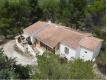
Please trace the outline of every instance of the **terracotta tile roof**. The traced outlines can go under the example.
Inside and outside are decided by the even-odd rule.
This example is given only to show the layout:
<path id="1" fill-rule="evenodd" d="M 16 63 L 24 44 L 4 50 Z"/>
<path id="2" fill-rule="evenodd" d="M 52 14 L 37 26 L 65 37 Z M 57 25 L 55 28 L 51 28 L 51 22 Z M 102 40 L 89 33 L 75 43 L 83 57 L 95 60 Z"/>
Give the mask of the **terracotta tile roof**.
<path id="1" fill-rule="evenodd" d="M 37 22 L 24 29 L 23 31 L 29 34 L 31 34 L 35 32 L 35 31 L 39 29 L 44 25 L 46 24 L 46 22 L 40 21 Z"/>
<path id="2" fill-rule="evenodd" d="M 48 28 L 44 30 L 37 34 L 39 35 L 36 36 L 37 38 L 38 39 L 52 48 L 55 48 L 53 47 L 57 46 L 58 43 L 62 41 L 69 45 L 70 47 L 75 48 L 77 47 L 80 40 L 83 36 L 88 36 L 93 34 L 82 33 L 81 31 L 81 33 L 76 31 L 74 31 L 63 26 L 58 25 L 54 24 L 50 24 Z"/>
<path id="3" fill-rule="evenodd" d="M 75 49 L 76 48 L 79 46 L 79 42 L 82 38 L 82 36 L 74 35 L 69 37 L 68 37 L 62 40 L 61 43 L 63 43 L 70 47 Z"/>
<path id="4" fill-rule="evenodd" d="M 57 43 L 61 43 L 60 42 L 65 44 L 72 48 L 76 48 L 80 45 L 87 48 L 91 49 L 95 49 L 96 47 L 99 43 L 100 39 L 99 39 L 92 37 L 92 34 L 84 32 L 77 31 L 73 29 L 67 27 L 52 23 L 38 21 L 38 22 L 30 26 L 23 30 L 26 32 L 31 34 L 36 32 L 34 31 L 40 30 L 38 29 L 43 28 L 44 25 L 48 24 L 48 27 L 44 29 L 43 29 L 34 36 L 36 38 L 48 46 L 52 48 L 53 48 L 59 44 Z M 91 44 L 93 43 L 93 45 L 89 45 Z"/>
<path id="5" fill-rule="evenodd" d="M 96 49 L 100 42 L 101 43 L 103 40 L 93 37 L 87 37 L 83 38 L 80 42 L 80 46 L 84 47 L 93 51 Z"/>
<path id="6" fill-rule="evenodd" d="M 46 29 L 42 31 L 39 33 L 38 34 L 36 37 L 41 41 L 46 44 L 52 48 L 56 46 L 65 36 L 66 34 L 63 35 L 63 31 L 65 34 L 65 31 L 63 29 L 59 28 L 56 27 L 51 25 L 52 26 L 50 26 Z"/>

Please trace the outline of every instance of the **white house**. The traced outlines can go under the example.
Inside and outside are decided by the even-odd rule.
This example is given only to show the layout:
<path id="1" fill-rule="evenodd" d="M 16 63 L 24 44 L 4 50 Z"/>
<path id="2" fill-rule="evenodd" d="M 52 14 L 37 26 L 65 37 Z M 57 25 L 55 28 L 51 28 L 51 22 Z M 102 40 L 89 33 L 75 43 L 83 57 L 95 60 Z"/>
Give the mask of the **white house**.
<path id="1" fill-rule="evenodd" d="M 16 43 L 19 48 L 23 51 L 28 51 L 34 56 L 38 55 L 42 55 L 46 50 L 51 51 L 56 54 L 60 56 L 60 57 L 64 57 L 68 59 L 69 60 L 77 59 L 78 58 L 82 59 L 86 61 L 86 60 L 90 60 L 95 61 L 95 60 L 98 55 L 101 48 L 101 47 L 103 40 L 99 39 L 100 38 L 93 37 L 93 35 L 89 33 L 77 31 L 73 29 L 60 25 L 49 22 L 48 22 L 39 21 L 35 23 L 28 27 L 23 30 L 23 34 L 17 36 L 16 39 Z"/>

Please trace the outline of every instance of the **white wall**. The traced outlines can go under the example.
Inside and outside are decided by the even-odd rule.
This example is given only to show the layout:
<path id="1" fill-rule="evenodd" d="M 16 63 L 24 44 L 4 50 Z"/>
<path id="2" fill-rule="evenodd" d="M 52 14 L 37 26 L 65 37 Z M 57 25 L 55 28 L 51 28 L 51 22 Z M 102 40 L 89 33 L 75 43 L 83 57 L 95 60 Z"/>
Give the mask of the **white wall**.
<path id="1" fill-rule="evenodd" d="M 32 44 L 36 41 L 35 40 L 31 35 L 30 37 Z"/>
<path id="2" fill-rule="evenodd" d="M 101 48 L 102 42 L 100 43 L 99 44 L 96 49 L 94 54 L 93 55 L 93 59 L 95 60 L 99 53 Z"/>
<path id="3" fill-rule="evenodd" d="M 76 58 L 77 60 L 80 56 L 80 45 L 76 50 Z"/>
<path id="4" fill-rule="evenodd" d="M 29 35 L 25 33 L 21 34 L 26 38 L 30 36 Z"/>
<path id="5" fill-rule="evenodd" d="M 30 37 L 32 43 L 36 42 L 35 41 L 34 37 L 29 35 L 25 33 L 23 33 L 23 36 L 26 38 Z"/>
<path id="6" fill-rule="evenodd" d="M 28 50 L 33 56 L 37 56 L 36 55 L 34 51 L 30 45 L 22 46 L 21 43 L 20 44 L 16 38 L 16 44 L 18 47 L 19 49 L 20 47 L 20 51 L 21 49 L 24 53 L 25 52 Z"/>
<path id="7" fill-rule="evenodd" d="M 33 49 L 29 44 L 28 46 L 28 50 L 30 53 L 31 54 L 34 56 L 36 56 L 36 54 Z"/>
<path id="8" fill-rule="evenodd" d="M 72 57 L 74 57 L 75 59 L 76 55 L 76 50 L 71 48 L 66 45 L 61 43 L 60 46 L 60 55 L 64 55 L 69 61 L 71 58 Z M 64 50 L 65 50 L 65 46 L 66 47 L 69 49 L 69 53 L 67 55 Z"/>
<path id="9" fill-rule="evenodd" d="M 89 50 L 85 48 L 82 48 L 81 46 L 80 51 L 80 59 L 82 59 L 86 61 L 88 60 L 92 60 L 93 54 L 94 54 L 93 51 Z M 85 53 L 86 52 L 88 53 Z"/>

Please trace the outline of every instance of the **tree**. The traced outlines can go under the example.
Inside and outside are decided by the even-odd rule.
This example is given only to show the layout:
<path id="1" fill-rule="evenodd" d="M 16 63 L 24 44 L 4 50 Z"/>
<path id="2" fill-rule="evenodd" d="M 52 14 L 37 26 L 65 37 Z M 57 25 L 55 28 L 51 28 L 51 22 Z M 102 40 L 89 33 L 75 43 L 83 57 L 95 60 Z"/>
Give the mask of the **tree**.
<path id="1" fill-rule="evenodd" d="M 56 21 L 56 16 L 57 12 L 56 12 L 59 4 L 59 0 L 39 0 L 38 2 L 39 6 L 43 11 L 43 19 L 48 20 L 50 20 L 54 22 Z"/>
<path id="2" fill-rule="evenodd" d="M 8 57 L 7 57 L 2 53 L 4 53 L 2 49 L 0 49 L 0 79 L 10 79 L 14 77 L 15 77 L 14 68 L 13 66 L 15 65 L 15 60 L 10 58 L 9 60 Z"/>
<path id="3" fill-rule="evenodd" d="M 23 66 L 19 64 L 20 65 L 14 65 L 15 69 L 16 79 L 29 79 L 30 77 L 30 69 L 29 65 L 25 66 Z"/>
<path id="4" fill-rule="evenodd" d="M 9 35 L 9 30 L 8 30 L 10 26 L 10 22 L 13 21 L 11 19 L 3 18 L 1 18 L 0 21 L 0 35 L 4 35 L 5 38 L 7 38 L 8 33 Z"/>
<path id="5" fill-rule="evenodd" d="M 14 57 L 14 59 L 10 58 L 8 58 L 5 54 L 4 56 L 4 52 L 3 49 L 0 49 L 0 79 L 29 79 L 30 77 L 29 72 L 30 74 L 30 70 L 29 66 L 23 66 L 19 64 L 20 65 L 17 64 L 16 66 L 16 61 Z"/>
<path id="6" fill-rule="evenodd" d="M 89 61 L 83 62 L 85 61 L 81 60 L 77 59 L 79 60 L 75 60 L 73 64 L 71 62 L 70 67 L 71 77 L 76 79 L 80 78 L 78 79 L 93 79 L 94 78 L 93 67 L 92 63 Z"/>
<path id="7" fill-rule="evenodd" d="M 28 3 L 31 11 L 30 14 L 30 19 L 32 20 L 29 20 L 33 23 L 37 21 L 43 17 L 43 13 L 38 4 L 38 0 L 27 0 Z"/>
<path id="8" fill-rule="evenodd" d="M 50 53 L 46 53 L 48 52 L 44 53 L 42 56 L 38 56 L 38 66 L 36 68 L 35 74 L 32 76 L 35 80 L 35 78 L 38 79 L 92 79 L 94 78 L 94 74 L 92 68 L 93 70 L 92 66 L 92 63 L 89 61 L 84 62 L 83 60 L 76 60 L 72 62 L 68 62 L 64 61 L 65 62 L 60 61 L 63 59 L 60 59 L 57 55 Z"/>
<path id="9" fill-rule="evenodd" d="M 84 27 L 85 12 L 87 7 L 87 3 L 86 0 L 80 0 L 82 1 L 77 0 L 79 1 L 71 0 L 66 0 L 68 1 L 64 0 L 60 0 L 59 7 L 57 14 L 58 14 L 58 18 L 56 18 L 60 20 L 58 21 L 64 24 L 64 25 L 69 26 L 73 28 L 80 29 L 83 27 Z"/>
<path id="10" fill-rule="evenodd" d="M 105 14 L 105 0 L 93 0 L 93 2 L 89 5 L 88 9 L 89 15 L 90 13 L 94 22 L 94 25 L 97 26 L 101 25 L 102 23 L 102 18 L 101 20 L 102 16 L 106 15 Z"/>
<path id="11" fill-rule="evenodd" d="M 29 18 L 30 10 L 28 5 L 25 1 L 24 3 L 24 0 L 20 0 L 19 2 L 10 2 L 7 0 L 6 0 L 4 4 L 1 8 L 0 11 L 1 9 L 0 14 L 0 27 L 1 25 L 0 30 L 1 32 L 0 33 L 4 35 L 5 37 L 7 33 L 7 35 L 11 35 L 15 36 L 16 33 L 21 32 L 21 29 L 29 25 Z"/>

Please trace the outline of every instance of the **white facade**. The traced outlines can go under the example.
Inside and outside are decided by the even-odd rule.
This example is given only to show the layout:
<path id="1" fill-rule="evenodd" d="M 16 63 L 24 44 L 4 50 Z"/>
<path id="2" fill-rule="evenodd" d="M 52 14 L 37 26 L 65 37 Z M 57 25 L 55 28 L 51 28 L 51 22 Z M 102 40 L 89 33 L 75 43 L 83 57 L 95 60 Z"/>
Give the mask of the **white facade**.
<path id="1" fill-rule="evenodd" d="M 26 38 L 30 36 L 24 33 L 21 35 L 25 37 Z"/>
<path id="2" fill-rule="evenodd" d="M 36 41 L 35 40 L 31 35 L 30 37 L 32 44 Z"/>
<path id="3" fill-rule="evenodd" d="M 30 26 L 30 28 L 25 29 L 24 28 L 23 33 L 19 39 L 18 38 L 16 39 L 16 43 L 19 48 L 23 51 L 25 52 L 26 50 L 32 54 L 34 56 L 38 55 L 38 51 L 41 56 L 47 48 L 47 46 L 51 49 L 51 46 L 50 47 L 48 45 L 51 45 L 53 44 L 54 43 L 56 44 L 52 46 L 53 51 L 56 52 L 54 53 L 63 57 L 65 57 L 69 60 L 77 59 L 78 58 L 82 59 L 86 61 L 86 60 L 90 60 L 94 61 L 98 55 L 101 48 L 102 43 L 100 42 L 103 40 L 98 39 L 93 37 L 92 34 L 86 34 L 86 35 L 81 33 L 80 31 L 80 34 L 77 30 L 77 33 L 74 29 L 71 33 L 69 28 L 65 28 L 63 25 L 63 27 L 61 26 L 52 24 L 52 26 L 50 26 L 51 24 L 49 20 L 49 23 L 44 24 L 43 22 L 38 22 L 36 23 L 41 24 L 41 26 L 37 25 L 33 24 L 35 25 Z M 45 32 L 42 33 L 46 34 L 44 33 L 49 33 L 51 34 L 49 35 L 43 35 L 42 34 L 40 42 L 37 38 L 36 40 L 36 36 L 40 36 L 37 34 L 44 30 L 47 29 Z M 72 42 L 72 40 L 77 40 L 73 42 L 78 42 L 73 44 L 77 44 L 76 48 L 75 49 L 71 47 L 68 45 L 67 44 L 71 41 Z M 94 46 L 96 47 L 89 47 L 90 49 L 84 48 L 87 47 L 86 45 L 90 45 L 91 42 L 96 43 L 97 40 L 99 42 Z M 64 38 L 70 38 L 67 40 L 71 39 L 68 43 L 64 43 L 62 42 Z M 50 32 L 47 32 L 53 29 L 54 32 L 50 33 Z M 62 32 L 60 33 L 62 34 L 59 34 L 59 30 L 60 28 Z M 42 39 L 42 36 L 48 36 L 46 38 L 45 40 L 45 37 Z M 42 42 L 43 40 L 43 45 L 44 43 L 46 46 L 43 46 L 42 48 Z M 47 28 L 50 27 L 55 27 L 55 29 L 53 28 Z M 53 41 L 59 41 L 56 43 Z M 67 34 L 63 36 L 62 36 L 63 34 Z M 91 49 L 95 49 L 93 50 L 89 50 Z M 54 36 L 53 33 L 55 33 L 55 34 Z M 53 43 L 51 44 L 51 40 L 52 42 Z M 61 29 L 62 27 L 64 29 Z M 58 33 L 58 36 L 55 36 L 57 35 Z M 37 28 L 35 27 L 38 26 Z M 72 34 L 71 36 L 69 35 Z M 73 46 L 72 44 L 70 45 Z M 81 45 L 84 44 L 85 44 L 85 45 Z M 80 47 L 83 46 L 85 47 Z M 32 30 L 29 30 L 30 29 Z M 58 40 L 57 39 L 58 37 Z M 17 40 L 18 39 L 18 42 Z M 45 41 L 46 40 L 48 41 Z"/>
<path id="4" fill-rule="evenodd" d="M 79 47 L 76 49 L 74 49 L 70 47 L 63 43 L 60 43 L 57 49 L 55 49 L 56 53 L 58 54 L 59 52 L 59 55 L 68 59 L 69 60 L 73 60 L 79 58 L 84 60 L 85 61 L 90 60 L 95 61 L 95 60 L 99 53 L 102 43 L 100 43 L 97 47 L 95 51 L 90 50 L 83 47 Z M 28 44 L 27 49 L 24 45 L 23 47 L 20 43 L 19 44 L 16 38 L 16 43 L 19 48 L 24 52 L 26 52 L 26 50 L 32 54 L 34 56 L 36 56 L 36 54 L 32 47 L 29 45 Z M 31 42 L 35 43 L 33 42 L 35 42 L 33 37 L 31 36 L 30 35 Z M 24 34 L 23 36 L 26 38 L 30 36 Z M 68 48 L 68 53 L 65 52 L 65 48 Z M 44 51 L 42 50 L 41 49 L 43 48 L 39 49 L 41 48 L 37 49 L 40 51 Z M 41 56 L 43 53 L 44 52 L 40 52 Z"/>
<path id="5" fill-rule="evenodd" d="M 100 44 L 98 49 L 97 47 L 97 51 L 96 49 L 97 53 L 94 51 L 92 51 L 88 49 L 82 47 L 78 47 L 77 49 L 70 48 L 70 47 L 62 43 L 61 42 L 59 50 L 60 56 L 66 57 L 68 60 L 71 60 L 79 58 L 84 60 L 85 61 L 89 60 L 92 61 L 90 60 L 94 61 L 97 56 L 99 52 L 98 51 L 100 50 L 101 46 Z M 67 55 L 64 50 L 65 50 L 66 46 L 69 50 L 69 52 Z"/>
<path id="6" fill-rule="evenodd" d="M 18 48 L 24 52 L 30 52 L 33 56 L 37 56 L 36 55 L 34 51 L 30 45 L 25 45 L 23 46 L 20 42 L 19 44 L 16 38 L 16 44 Z"/>
<path id="7" fill-rule="evenodd" d="M 95 59 L 98 55 L 100 51 L 102 43 L 99 43 L 99 44 L 96 49 L 93 55 L 93 59 L 95 60 Z"/>
<path id="8" fill-rule="evenodd" d="M 76 50 L 67 46 L 67 45 L 61 43 L 60 46 L 60 55 L 64 56 L 65 57 L 69 60 L 71 60 L 75 58 L 76 56 Z M 69 49 L 69 53 L 67 55 L 64 50 L 65 50 L 65 46 L 66 47 Z"/>
<path id="9" fill-rule="evenodd" d="M 28 50 L 33 56 L 37 56 L 36 55 L 33 49 L 29 44 L 28 46 Z"/>
<path id="10" fill-rule="evenodd" d="M 79 58 L 84 60 L 85 61 L 90 60 L 95 61 L 95 60 L 98 55 L 101 48 L 102 43 L 99 43 L 99 44 L 95 50 L 95 51 L 90 50 L 83 47 L 80 47 L 80 46 L 76 49 L 72 48 L 61 42 L 62 43 L 58 44 L 60 45 L 55 48 L 55 54 L 59 54 L 59 55 L 68 59 L 69 60 L 73 60 Z M 28 52 L 29 52 L 34 56 L 36 56 L 36 54 L 33 48 L 29 45 L 28 45 L 26 50 L 26 48 L 19 43 L 18 42 L 16 38 L 16 43 L 19 48 L 24 52 L 27 50 L 28 50 Z M 23 33 L 25 34 L 22 34 L 25 38 L 26 41 L 26 38 L 30 37 L 31 42 L 34 43 L 35 42 L 35 38 L 32 36 L 28 36 L 30 35 Z M 40 55 L 42 55 L 45 50 L 41 50 L 43 49 L 41 48 L 42 49 L 38 48 L 39 52 L 40 50 Z M 68 48 L 68 53 L 65 52 L 65 48 Z"/>
<path id="11" fill-rule="evenodd" d="M 85 48 L 80 48 L 80 57 L 79 58 L 84 60 L 87 61 L 88 60 L 92 60 L 92 59 L 94 52 Z"/>

